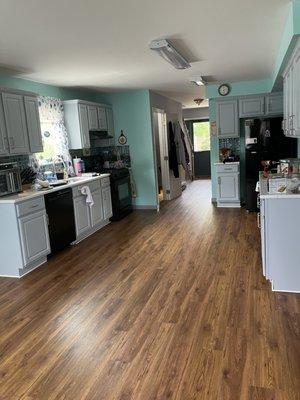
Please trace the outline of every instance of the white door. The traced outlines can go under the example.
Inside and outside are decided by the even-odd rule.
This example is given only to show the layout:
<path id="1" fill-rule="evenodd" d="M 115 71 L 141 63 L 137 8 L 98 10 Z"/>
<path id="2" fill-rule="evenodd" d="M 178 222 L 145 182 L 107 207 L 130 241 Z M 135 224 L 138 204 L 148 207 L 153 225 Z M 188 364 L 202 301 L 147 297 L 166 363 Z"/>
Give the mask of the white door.
<path id="1" fill-rule="evenodd" d="M 99 129 L 102 130 L 107 130 L 108 128 L 106 115 L 106 111 L 105 108 L 101 107 L 98 107 L 98 117 Z"/>
<path id="2" fill-rule="evenodd" d="M 75 217 L 76 233 L 77 237 L 85 233 L 90 230 L 91 226 L 90 212 L 89 207 L 86 203 L 86 197 L 82 195 L 74 199 L 74 209 Z"/>
<path id="3" fill-rule="evenodd" d="M 102 189 L 103 210 L 103 218 L 106 219 L 110 218 L 113 215 L 112 210 L 111 193 L 110 186 L 107 187 L 103 188 Z"/>
<path id="4" fill-rule="evenodd" d="M 95 226 L 103 221 L 103 210 L 102 197 L 102 193 L 100 189 L 92 192 L 92 196 L 93 198 L 94 204 L 91 208 L 91 222 L 92 226 Z"/>
<path id="5" fill-rule="evenodd" d="M 43 152 L 43 146 L 40 121 L 38 106 L 38 101 L 36 97 L 25 96 L 24 98 L 26 117 L 28 132 L 30 149 L 32 153 Z"/>
<path id="6" fill-rule="evenodd" d="M 87 106 L 83 104 L 79 104 L 79 111 L 80 129 L 81 133 L 82 147 L 85 148 L 90 148 L 89 126 L 88 117 L 88 113 Z"/>
<path id="7" fill-rule="evenodd" d="M 3 105 L 1 95 L 0 98 L 0 155 L 7 155 L 9 152 L 7 134 L 6 127 L 4 117 Z"/>
<path id="8" fill-rule="evenodd" d="M 239 175 L 237 174 L 231 174 L 227 173 L 229 174 L 223 174 L 218 176 L 218 182 L 219 200 L 222 201 L 238 201 L 239 199 L 239 190 L 238 179 Z"/>
<path id="9" fill-rule="evenodd" d="M 15 94 L 7 93 L 3 93 L 2 95 L 7 131 L 8 138 L 10 151 L 11 154 L 26 154 L 30 152 L 29 145 L 27 126 L 26 122 L 25 109 L 24 105 L 23 96 Z"/>
<path id="10" fill-rule="evenodd" d="M 50 253 L 50 245 L 48 229 L 47 218 L 44 210 L 24 217 L 19 218 L 19 224 L 21 236 L 24 264 L 27 265 L 31 262 L 43 257 Z"/>
<path id="11" fill-rule="evenodd" d="M 97 108 L 96 106 L 89 105 L 87 106 L 88 114 L 88 120 L 89 130 L 95 130 L 99 129 L 98 119 Z"/>

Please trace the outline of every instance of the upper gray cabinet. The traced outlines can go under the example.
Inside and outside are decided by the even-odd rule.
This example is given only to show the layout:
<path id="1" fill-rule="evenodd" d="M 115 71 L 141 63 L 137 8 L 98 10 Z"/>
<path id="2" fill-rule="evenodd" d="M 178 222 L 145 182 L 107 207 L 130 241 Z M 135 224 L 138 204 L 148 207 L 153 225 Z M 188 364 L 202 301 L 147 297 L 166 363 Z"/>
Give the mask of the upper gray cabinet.
<path id="1" fill-rule="evenodd" d="M 0 96 L 0 155 L 19 154 L 29 154 L 43 151 L 43 147 L 37 97 L 35 94 L 21 91 L 10 92 L 5 89 L 0 89 L 3 91 Z"/>
<path id="2" fill-rule="evenodd" d="M 25 110 L 23 96 L 18 94 L 8 93 L 2 93 L 3 104 L 4 108 L 5 119 L 7 131 L 8 140 L 10 152 L 12 154 L 25 154 L 30 152 L 29 145 L 29 141 L 26 120 Z"/>
<path id="3" fill-rule="evenodd" d="M 264 105 L 265 100 L 264 96 L 260 96 L 258 97 L 252 97 L 239 99 L 239 117 L 242 118 L 254 117 L 263 116 L 265 112 Z"/>
<path id="4" fill-rule="evenodd" d="M 274 93 L 276 94 L 271 94 L 265 97 L 265 106 L 266 115 L 282 115 L 283 113 L 283 97 L 282 93 Z"/>
<path id="5" fill-rule="evenodd" d="M 34 153 L 43 152 L 43 146 L 40 121 L 38 106 L 38 101 L 36 97 L 32 96 L 24 96 L 25 111 L 28 130 L 29 140 L 30 151 Z"/>
<path id="6" fill-rule="evenodd" d="M 106 106 L 102 106 L 96 103 L 93 103 L 80 100 L 70 100 L 64 102 L 64 108 L 65 122 L 69 137 L 69 145 L 70 149 L 76 149 L 89 148 L 91 147 L 90 136 L 90 132 L 97 131 L 107 131 L 111 137 L 113 134 L 113 130 L 112 111 L 110 107 Z M 103 145 L 109 145 L 107 138 L 102 139 L 99 135 L 98 143 L 100 147 L 103 142 Z"/>
<path id="7" fill-rule="evenodd" d="M 239 137 L 239 127 L 238 104 L 238 100 L 227 100 L 225 101 L 221 101 L 217 102 L 217 130 L 219 138 L 226 138 Z"/>
<path id="8" fill-rule="evenodd" d="M 106 113 L 107 125 L 107 129 L 108 135 L 114 137 L 114 127 L 113 116 L 113 112 L 111 108 L 106 108 Z M 111 139 L 112 143 L 114 140 L 115 139 Z"/>

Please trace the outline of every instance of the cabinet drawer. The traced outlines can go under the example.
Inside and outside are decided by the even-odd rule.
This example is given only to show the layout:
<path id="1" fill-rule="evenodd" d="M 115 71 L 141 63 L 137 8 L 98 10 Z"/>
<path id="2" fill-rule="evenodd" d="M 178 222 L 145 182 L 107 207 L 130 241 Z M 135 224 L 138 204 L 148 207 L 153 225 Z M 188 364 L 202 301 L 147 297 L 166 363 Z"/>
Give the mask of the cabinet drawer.
<path id="1" fill-rule="evenodd" d="M 110 185 L 110 177 L 105 177 L 101 179 L 101 187 L 105 187 Z"/>
<path id="2" fill-rule="evenodd" d="M 35 212 L 41 210 L 45 209 L 44 197 L 42 196 L 41 196 L 34 199 L 28 200 L 17 204 L 16 207 L 18 217 Z"/>
<path id="3" fill-rule="evenodd" d="M 87 186 L 89 187 L 91 192 L 96 190 L 100 189 L 100 182 L 101 181 L 97 180 L 96 181 L 84 183 L 75 187 L 72 189 L 73 195 L 74 198 L 78 197 L 81 193 L 81 189 L 85 186 Z"/>
<path id="4" fill-rule="evenodd" d="M 227 163 L 229 164 L 220 164 L 216 165 L 216 171 L 219 173 L 235 172 L 239 172 L 239 165 L 237 164 L 231 164 Z"/>

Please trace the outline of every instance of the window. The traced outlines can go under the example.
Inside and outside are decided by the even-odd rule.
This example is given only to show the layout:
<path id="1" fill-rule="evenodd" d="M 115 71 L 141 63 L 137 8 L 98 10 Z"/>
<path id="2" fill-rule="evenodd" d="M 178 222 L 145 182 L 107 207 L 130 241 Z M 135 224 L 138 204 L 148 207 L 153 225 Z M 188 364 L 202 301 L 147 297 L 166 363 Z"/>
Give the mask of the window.
<path id="1" fill-rule="evenodd" d="M 193 122 L 193 132 L 194 146 L 194 150 L 195 152 L 206 151 L 210 151 L 210 126 L 209 121 L 196 121 L 198 122 Z"/>

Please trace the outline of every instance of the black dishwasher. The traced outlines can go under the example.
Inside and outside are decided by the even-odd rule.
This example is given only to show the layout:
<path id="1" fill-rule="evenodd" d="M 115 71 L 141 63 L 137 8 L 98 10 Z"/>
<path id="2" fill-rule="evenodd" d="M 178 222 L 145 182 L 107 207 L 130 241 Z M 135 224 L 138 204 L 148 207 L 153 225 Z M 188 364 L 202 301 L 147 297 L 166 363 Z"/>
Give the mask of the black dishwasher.
<path id="1" fill-rule="evenodd" d="M 71 189 L 63 189 L 45 195 L 45 200 L 46 210 L 48 217 L 49 231 L 51 250 L 51 255 L 66 247 L 76 239 L 75 224 L 72 191 Z"/>

